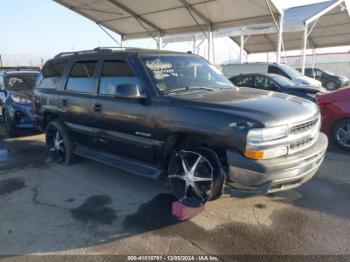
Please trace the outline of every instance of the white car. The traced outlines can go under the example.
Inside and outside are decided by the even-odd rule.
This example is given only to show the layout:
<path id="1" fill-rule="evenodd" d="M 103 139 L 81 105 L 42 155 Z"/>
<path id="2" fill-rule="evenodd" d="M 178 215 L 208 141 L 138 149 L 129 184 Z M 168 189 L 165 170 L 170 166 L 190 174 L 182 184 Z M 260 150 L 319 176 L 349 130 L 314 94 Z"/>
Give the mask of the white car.
<path id="1" fill-rule="evenodd" d="M 323 84 L 321 82 L 312 78 L 306 76 L 302 74 L 294 68 L 285 64 L 269 63 L 248 63 L 244 64 L 224 64 L 222 67 L 222 71 L 224 75 L 228 78 L 242 74 L 249 74 L 260 73 L 264 74 L 268 73 L 281 75 L 291 80 L 297 84 L 306 85 L 320 88 Z"/>

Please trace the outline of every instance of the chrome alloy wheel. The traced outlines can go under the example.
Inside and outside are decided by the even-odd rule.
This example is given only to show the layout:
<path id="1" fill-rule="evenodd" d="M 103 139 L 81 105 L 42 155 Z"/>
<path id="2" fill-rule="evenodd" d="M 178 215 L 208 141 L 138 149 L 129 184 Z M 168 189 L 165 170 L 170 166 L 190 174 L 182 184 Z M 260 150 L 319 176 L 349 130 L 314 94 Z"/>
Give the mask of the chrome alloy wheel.
<path id="1" fill-rule="evenodd" d="M 210 162 L 201 154 L 191 151 L 181 150 L 175 154 L 169 166 L 169 177 L 174 194 L 179 200 L 182 203 L 189 206 L 195 206 L 202 205 L 210 199 L 213 183 L 213 174 L 214 170 Z"/>
<path id="2" fill-rule="evenodd" d="M 344 147 L 346 148 L 350 148 L 350 124 L 346 123 L 343 125 L 339 126 L 337 130 L 336 131 L 336 139 L 337 139 L 339 144 Z"/>
<path id="3" fill-rule="evenodd" d="M 47 143 L 49 151 L 50 154 L 53 160 L 57 162 L 60 162 L 65 160 L 65 155 L 66 149 L 65 151 L 64 141 L 62 136 L 58 129 L 52 128 L 47 135 Z"/>

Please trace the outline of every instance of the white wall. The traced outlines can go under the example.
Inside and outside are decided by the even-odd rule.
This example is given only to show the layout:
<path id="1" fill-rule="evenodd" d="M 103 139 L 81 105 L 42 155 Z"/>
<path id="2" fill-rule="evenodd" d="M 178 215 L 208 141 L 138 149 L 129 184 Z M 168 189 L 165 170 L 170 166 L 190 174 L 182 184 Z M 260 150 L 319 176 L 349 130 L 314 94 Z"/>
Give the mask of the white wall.
<path id="1" fill-rule="evenodd" d="M 315 67 L 321 68 L 322 69 L 326 69 L 333 72 L 337 74 L 346 76 L 350 78 L 350 52 L 346 53 L 338 53 L 330 54 L 332 53 L 324 54 L 317 54 L 315 60 Z M 301 68 L 301 61 L 302 61 L 301 57 L 295 56 L 291 56 L 293 57 L 287 57 L 287 60 L 288 64 L 297 68 Z M 307 67 L 312 67 L 313 57 L 312 55 L 308 55 L 307 58 Z"/>

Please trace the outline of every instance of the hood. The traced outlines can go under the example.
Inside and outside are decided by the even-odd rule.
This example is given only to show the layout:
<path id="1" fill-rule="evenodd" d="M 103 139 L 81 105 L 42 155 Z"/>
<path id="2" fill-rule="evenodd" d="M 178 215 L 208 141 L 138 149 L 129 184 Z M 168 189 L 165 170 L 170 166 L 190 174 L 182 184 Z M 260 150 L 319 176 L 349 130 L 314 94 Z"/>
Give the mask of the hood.
<path id="1" fill-rule="evenodd" d="M 316 116 L 319 112 L 317 105 L 307 100 L 301 98 L 280 93 L 240 87 L 241 88 L 232 88 L 221 91 L 205 92 L 189 94 L 182 96 L 177 96 L 173 97 L 173 102 L 187 106 L 198 107 L 202 109 L 213 110 L 220 112 L 231 113 L 236 116 L 248 118 L 253 121 L 259 122 L 266 127 L 290 124 L 306 121 Z"/>
<path id="2" fill-rule="evenodd" d="M 322 87 L 322 83 L 319 81 L 315 79 L 305 76 L 306 77 L 299 77 L 294 80 L 303 85 L 305 85 L 315 87 Z"/>

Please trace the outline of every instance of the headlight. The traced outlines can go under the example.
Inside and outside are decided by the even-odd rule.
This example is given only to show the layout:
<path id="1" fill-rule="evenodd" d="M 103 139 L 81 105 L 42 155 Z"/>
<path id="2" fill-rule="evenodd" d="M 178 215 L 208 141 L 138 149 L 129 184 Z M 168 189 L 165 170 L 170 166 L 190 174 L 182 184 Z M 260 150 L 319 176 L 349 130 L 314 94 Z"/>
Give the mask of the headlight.
<path id="1" fill-rule="evenodd" d="M 251 142 L 259 142 L 270 141 L 286 137 L 288 136 L 289 130 L 288 126 L 280 126 L 282 127 L 265 128 L 257 129 L 253 129 L 249 130 L 247 138 L 248 145 Z"/>
<path id="2" fill-rule="evenodd" d="M 17 95 L 12 94 L 11 97 L 11 98 L 15 103 L 24 104 L 31 104 L 31 100 Z"/>
<path id="3" fill-rule="evenodd" d="M 284 156 L 288 154 L 288 148 L 285 146 L 281 146 L 264 149 L 259 148 L 259 144 L 265 142 L 272 141 L 278 139 L 286 138 L 289 134 L 289 130 L 288 126 L 282 126 L 280 127 L 266 128 L 256 129 L 252 129 L 248 132 L 246 149 L 244 153 L 246 157 L 253 159 L 259 160 L 264 159 L 270 159 L 279 157 Z"/>

